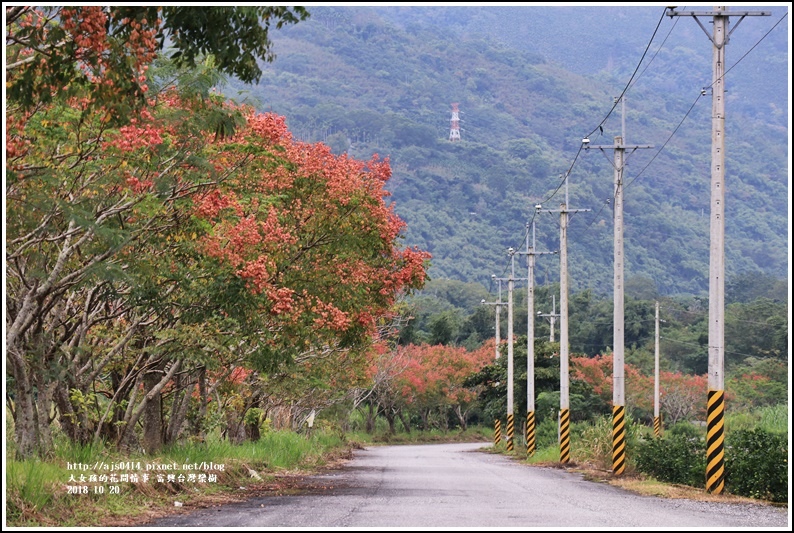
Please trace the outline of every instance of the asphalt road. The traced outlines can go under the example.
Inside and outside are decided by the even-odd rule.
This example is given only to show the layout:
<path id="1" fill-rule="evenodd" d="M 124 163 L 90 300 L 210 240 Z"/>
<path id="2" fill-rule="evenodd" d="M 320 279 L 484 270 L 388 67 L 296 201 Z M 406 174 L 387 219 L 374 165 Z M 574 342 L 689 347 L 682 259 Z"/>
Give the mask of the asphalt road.
<path id="1" fill-rule="evenodd" d="M 352 528 L 453 528 L 460 527 L 524 529 L 557 527 L 562 528 L 706 528 L 710 530 L 727 527 L 790 530 L 788 509 L 759 504 L 730 504 L 641 496 L 604 484 L 583 480 L 581 475 L 554 468 L 532 467 L 503 456 L 478 451 L 487 443 L 374 447 L 355 452 L 353 459 L 343 469 L 312 477 L 312 485 L 324 490 L 308 490 L 294 495 L 265 497 L 156 520 L 147 525 L 159 528 L 179 527 Z"/>

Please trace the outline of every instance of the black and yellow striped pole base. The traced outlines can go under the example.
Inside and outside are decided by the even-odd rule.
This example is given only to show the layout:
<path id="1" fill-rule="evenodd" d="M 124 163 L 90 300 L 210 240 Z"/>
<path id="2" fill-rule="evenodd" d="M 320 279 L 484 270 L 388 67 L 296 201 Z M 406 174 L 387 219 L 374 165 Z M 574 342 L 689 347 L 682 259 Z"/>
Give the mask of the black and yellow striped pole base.
<path id="1" fill-rule="evenodd" d="M 494 433 L 494 446 L 498 446 L 501 439 L 501 421 L 497 419 L 494 423 L 495 430 Z"/>
<path id="2" fill-rule="evenodd" d="M 653 422 L 653 426 L 654 434 L 656 438 L 660 438 L 661 437 L 661 433 L 662 425 L 661 416 L 655 416 Z"/>
<path id="3" fill-rule="evenodd" d="M 620 475 L 624 472 L 626 459 L 625 453 L 626 449 L 625 409 L 625 406 L 619 405 L 613 406 L 613 429 L 612 433 L 613 437 L 612 458 L 612 470 L 614 475 Z"/>
<path id="4" fill-rule="evenodd" d="M 535 412 L 531 411 L 527 413 L 526 430 L 527 457 L 530 457 L 534 455 L 536 449 L 535 432 Z"/>
<path id="5" fill-rule="evenodd" d="M 514 446 L 513 444 L 514 436 L 514 426 L 515 428 L 514 420 L 514 416 L 512 413 L 507 415 L 507 440 L 506 447 L 507 451 L 512 451 Z"/>
<path id="6" fill-rule="evenodd" d="M 706 478 L 706 491 L 715 494 L 721 494 L 724 488 L 724 390 L 709 390 L 707 404 L 707 455 Z"/>
<path id="7" fill-rule="evenodd" d="M 562 409 L 560 412 L 560 462 L 564 464 L 570 461 L 570 409 Z"/>

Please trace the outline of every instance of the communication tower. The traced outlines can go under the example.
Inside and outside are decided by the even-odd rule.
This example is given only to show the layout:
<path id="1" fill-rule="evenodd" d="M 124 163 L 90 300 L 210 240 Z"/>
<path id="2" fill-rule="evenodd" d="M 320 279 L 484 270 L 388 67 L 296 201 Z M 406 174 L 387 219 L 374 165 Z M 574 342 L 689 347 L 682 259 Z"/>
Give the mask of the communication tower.
<path id="1" fill-rule="evenodd" d="M 451 103 L 452 107 L 451 126 L 450 131 L 449 140 L 453 142 L 456 141 L 460 141 L 459 116 L 458 103 Z"/>

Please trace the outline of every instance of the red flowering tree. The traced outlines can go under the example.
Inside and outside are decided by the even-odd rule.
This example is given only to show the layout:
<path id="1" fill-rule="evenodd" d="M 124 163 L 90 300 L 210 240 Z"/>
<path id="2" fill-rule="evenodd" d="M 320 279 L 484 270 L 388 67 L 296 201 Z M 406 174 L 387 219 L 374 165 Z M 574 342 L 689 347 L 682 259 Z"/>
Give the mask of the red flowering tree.
<path id="1" fill-rule="evenodd" d="M 705 413 L 705 400 L 707 392 L 707 377 L 661 371 L 660 376 L 660 410 L 666 423 L 673 424 L 680 420 L 688 420 L 694 417 L 702 417 Z M 613 395 L 612 388 L 613 362 L 612 355 L 600 355 L 593 357 L 571 357 L 572 377 L 588 383 L 594 392 L 600 396 L 605 403 L 612 404 Z M 654 380 L 653 376 L 644 376 L 634 365 L 626 364 L 624 369 L 625 377 L 625 395 L 626 407 L 638 418 L 647 418 L 653 415 L 653 392 Z"/>
<path id="2" fill-rule="evenodd" d="M 303 7 L 269 6 L 11 6 L 5 7 L 7 97 L 26 112 L 58 98 L 84 94 L 93 110 L 104 115 L 105 119 L 123 123 L 131 110 L 146 106 L 146 95 L 149 88 L 146 71 L 168 37 L 172 57 L 179 66 L 194 67 L 207 55 L 212 55 L 216 66 L 223 72 L 232 74 L 245 82 L 258 81 L 261 71 L 256 60 L 270 61 L 274 59 L 268 34 L 271 26 L 277 28 L 306 19 L 310 15 Z"/>
<path id="3" fill-rule="evenodd" d="M 403 352 L 408 361 L 400 380 L 403 396 L 410 407 L 417 410 L 426 429 L 431 426 L 430 418 L 433 413 L 439 414 L 439 425 L 446 430 L 448 409 L 452 411 L 463 429 L 467 428 L 467 416 L 477 399 L 477 391 L 463 386 L 464 380 L 493 361 L 494 346 L 492 340 L 476 350 L 469 351 L 464 348 L 446 345 L 409 345 L 397 349 Z"/>
<path id="4" fill-rule="evenodd" d="M 207 370 L 243 364 L 273 369 L 284 361 L 332 360 L 328 354 L 350 353 L 364 346 L 375 325 L 400 292 L 422 285 L 426 253 L 397 248 L 402 223 L 384 201 L 383 183 L 389 175 L 388 163 L 375 158 L 368 163 L 330 156 L 326 148 L 293 143 L 282 118 L 228 105 L 207 90 L 218 77 L 206 69 L 193 73 L 168 71 L 183 82 L 176 87 L 158 87 L 164 76 L 143 77 L 162 42 L 155 39 L 162 28 L 183 29 L 177 46 L 193 64 L 199 51 L 219 50 L 241 36 L 205 47 L 196 43 L 218 34 L 224 16 L 240 15 L 238 28 L 258 26 L 260 16 L 287 17 L 290 8 L 212 8 L 195 20 L 183 9 L 89 7 L 7 8 L 6 197 L 7 248 L 6 285 L 8 382 L 19 456 L 47 452 L 51 445 L 49 414 L 55 405 L 64 432 L 80 443 L 107 437 L 122 445 L 135 440 L 135 426 L 143 420 L 145 448 L 152 449 L 179 434 L 195 387 L 207 387 Z M 241 62 L 220 52 L 216 58 L 222 69 L 243 68 L 251 51 L 264 53 L 269 46 L 255 33 Z M 169 412 L 164 428 L 160 412 Z"/>
<path id="5" fill-rule="evenodd" d="M 329 348 L 364 345 L 375 332 L 376 320 L 388 312 L 399 294 L 423 285 L 428 254 L 415 249 L 397 247 L 404 224 L 385 201 L 384 185 L 390 176 L 389 162 L 374 156 L 368 163 L 332 154 L 326 145 L 299 143 L 291 137 L 283 117 L 242 108 L 246 123 L 233 135 L 213 145 L 211 159 L 217 173 L 228 172 L 228 178 L 194 197 L 194 216 L 207 231 L 198 241 L 204 254 L 218 262 L 216 277 L 246 288 L 240 298 L 254 303 L 255 314 L 248 321 L 258 323 L 257 349 L 250 358 L 262 370 Z"/>
<path id="6" fill-rule="evenodd" d="M 660 372 L 660 408 L 665 425 L 672 425 L 681 420 L 690 420 L 694 418 L 705 421 L 706 411 L 706 402 L 708 387 L 708 379 L 706 375 L 699 376 L 668 372 Z"/>

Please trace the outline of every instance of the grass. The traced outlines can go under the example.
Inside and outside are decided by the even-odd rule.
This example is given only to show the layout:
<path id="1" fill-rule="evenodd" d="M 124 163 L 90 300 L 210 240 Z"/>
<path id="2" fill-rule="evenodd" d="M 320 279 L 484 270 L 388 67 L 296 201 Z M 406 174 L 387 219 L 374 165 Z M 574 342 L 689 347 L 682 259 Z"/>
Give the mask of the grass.
<path id="1" fill-rule="evenodd" d="M 7 450 L 6 467 L 7 525 L 44 527 L 105 526 L 123 525 L 161 514 L 173 508 L 175 500 L 184 503 L 212 499 L 223 501 L 240 494 L 240 488 L 274 483 L 283 472 L 309 472 L 349 452 L 350 445 L 337 432 L 317 431 L 308 435 L 285 431 L 269 431 L 257 442 L 247 442 L 237 445 L 218 439 L 167 447 L 155 456 L 124 455 L 102 446 L 83 446 L 59 441 L 51 461 L 30 460 L 17 462 Z M 185 464 L 223 465 L 208 471 L 183 469 Z M 175 464 L 177 469 L 168 471 L 146 470 L 147 466 Z M 199 483 L 199 473 L 215 473 L 216 481 Z M 138 473 L 138 482 L 120 480 L 121 473 Z M 69 493 L 69 486 L 86 486 L 89 493 Z M 70 470 L 68 463 L 88 464 L 87 470 Z M 112 465 L 121 462 L 134 464 L 131 470 L 128 466 L 113 472 Z M 119 481 L 99 481 L 100 475 L 115 474 Z M 109 469 L 95 468 L 95 463 L 104 463 Z M 157 481 L 157 473 L 163 474 L 164 482 Z M 111 486 L 118 488 L 118 493 L 110 494 Z M 192 482 L 188 476 L 191 472 L 197 476 Z M 146 482 L 142 480 L 144 472 L 150 476 Z M 174 474 L 174 480 L 168 481 L 168 473 Z M 98 476 L 92 483 L 90 475 Z M 94 493 L 101 488 L 104 492 L 100 494 Z"/>
<path id="2" fill-rule="evenodd" d="M 6 461 L 6 509 L 9 520 L 15 518 L 26 521 L 28 517 L 41 513 L 50 506 L 61 480 L 61 469 L 56 466 L 37 460 L 30 460 L 22 462 Z"/>
<path id="3" fill-rule="evenodd" d="M 745 429 L 761 429 L 770 433 L 783 434 L 788 434 L 788 407 L 785 403 L 777 405 L 759 408 L 749 411 L 744 411 L 736 413 L 727 412 L 725 418 L 725 425 L 726 431 L 733 431 Z"/>

